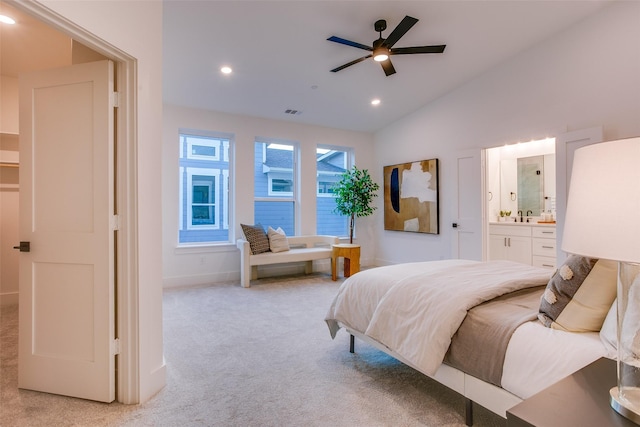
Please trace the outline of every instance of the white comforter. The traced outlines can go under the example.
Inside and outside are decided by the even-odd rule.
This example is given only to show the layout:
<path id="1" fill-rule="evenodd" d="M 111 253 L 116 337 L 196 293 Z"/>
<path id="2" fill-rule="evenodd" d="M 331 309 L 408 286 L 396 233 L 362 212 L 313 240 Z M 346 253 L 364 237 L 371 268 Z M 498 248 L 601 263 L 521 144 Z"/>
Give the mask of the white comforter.
<path id="1" fill-rule="evenodd" d="M 339 289 L 326 317 L 332 336 L 344 325 L 372 338 L 397 353 L 424 373 L 432 376 L 441 364 L 454 334 L 464 319 L 467 310 L 480 303 L 513 291 L 547 284 L 552 271 L 507 261 L 482 262 L 463 260 L 446 260 L 403 264 L 377 268 L 360 272 L 346 280 Z"/>

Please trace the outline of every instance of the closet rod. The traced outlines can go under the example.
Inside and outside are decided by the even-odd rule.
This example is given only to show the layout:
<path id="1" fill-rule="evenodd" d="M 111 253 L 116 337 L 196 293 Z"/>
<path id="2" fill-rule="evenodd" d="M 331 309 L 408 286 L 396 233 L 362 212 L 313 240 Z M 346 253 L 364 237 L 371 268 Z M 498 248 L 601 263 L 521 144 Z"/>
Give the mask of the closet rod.
<path id="1" fill-rule="evenodd" d="M 18 168 L 19 166 L 19 164 L 15 163 L 0 162 L 0 167 L 11 167 Z"/>

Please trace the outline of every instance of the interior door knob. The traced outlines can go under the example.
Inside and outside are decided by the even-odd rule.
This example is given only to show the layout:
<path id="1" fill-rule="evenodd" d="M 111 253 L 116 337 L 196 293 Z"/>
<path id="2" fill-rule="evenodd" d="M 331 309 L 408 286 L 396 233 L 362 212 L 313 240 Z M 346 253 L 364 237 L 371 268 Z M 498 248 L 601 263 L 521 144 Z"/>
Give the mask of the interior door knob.
<path id="1" fill-rule="evenodd" d="M 26 241 L 21 241 L 19 246 L 14 246 L 13 249 L 17 249 L 21 252 L 30 252 L 30 242 Z"/>

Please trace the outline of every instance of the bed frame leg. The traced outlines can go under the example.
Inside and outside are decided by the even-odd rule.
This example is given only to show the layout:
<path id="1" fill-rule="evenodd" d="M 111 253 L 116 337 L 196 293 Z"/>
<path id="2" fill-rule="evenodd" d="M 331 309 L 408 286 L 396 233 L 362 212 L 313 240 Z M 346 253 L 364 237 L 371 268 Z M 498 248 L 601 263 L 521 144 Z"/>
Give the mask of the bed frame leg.
<path id="1" fill-rule="evenodd" d="M 465 398 L 465 422 L 467 426 L 472 426 L 473 424 L 473 402 L 469 398 Z"/>
<path id="2" fill-rule="evenodd" d="M 354 353 L 355 347 L 355 339 L 354 335 L 350 335 L 350 353 Z"/>

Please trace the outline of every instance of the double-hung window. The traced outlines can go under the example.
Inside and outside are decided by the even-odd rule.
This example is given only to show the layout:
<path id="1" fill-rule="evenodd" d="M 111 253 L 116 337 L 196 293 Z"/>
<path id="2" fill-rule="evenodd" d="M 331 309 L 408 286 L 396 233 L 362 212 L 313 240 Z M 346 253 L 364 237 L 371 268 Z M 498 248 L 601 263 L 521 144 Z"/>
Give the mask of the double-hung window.
<path id="1" fill-rule="evenodd" d="M 339 148 L 328 146 L 318 145 L 316 152 L 317 192 L 317 234 L 325 235 L 348 236 L 349 232 L 348 227 L 348 219 L 347 217 L 334 212 L 336 204 L 332 186 L 341 179 L 341 175 L 350 168 L 353 162 L 353 157 L 352 150 L 343 148 Z"/>
<path id="2" fill-rule="evenodd" d="M 269 226 L 276 228 L 281 227 L 287 235 L 295 235 L 295 225 L 297 198 L 297 163 L 298 149 L 297 144 L 289 142 L 259 139 L 255 143 L 255 152 L 254 175 L 255 182 L 254 205 L 254 214 L 255 222 L 262 225 L 265 229 Z"/>
<path id="3" fill-rule="evenodd" d="M 180 130 L 180 186 L 179 243 L 208 243 L 229 242 L 229 180 L 230 160 L 229 156 L 232 139 L 231 135 L 204 131 Z"/>

